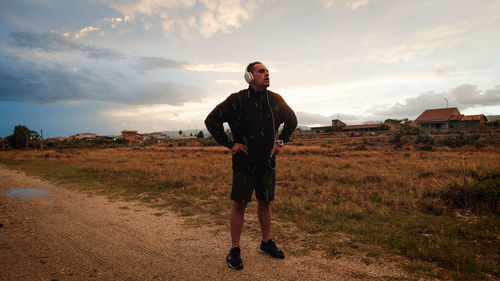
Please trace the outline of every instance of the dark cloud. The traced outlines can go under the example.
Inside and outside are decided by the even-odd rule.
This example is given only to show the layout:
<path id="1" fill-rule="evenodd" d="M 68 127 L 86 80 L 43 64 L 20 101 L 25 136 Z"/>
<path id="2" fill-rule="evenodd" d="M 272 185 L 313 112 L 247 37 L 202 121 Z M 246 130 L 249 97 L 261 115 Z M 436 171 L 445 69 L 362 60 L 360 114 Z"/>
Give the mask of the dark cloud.
<path id="1" fill-rule="evenodd" d="M 396 103 L 395 105 L 383 107 L 383 106 L 375 108 L 371 111 L 378 116 L 388 116 L 398 118 L 415 118 L 427 109 L 444 108 L 448 104 L 449 107 L 456 107 L 460 110 L 464 110 L 468 108 L 479 106 L 483 106 L 500 105 L 500 85 L 497 85 L 494 89 L 490 89 L 483 91 L 479 90 L 477 85 L 464 84 L 457 87 L 446 92 L 437 92 L 431 91 L 419 94 L 418 96 L 405 99 L 404 103 Z"/>
<path id="2" fill-rule="evenodd" d="M 41 50 L 47 52 L 63 52 L 78 51 L 84 53 L 88 58 L 95 59 L 106 59 L 111 60 L 126 57 L 122 53 L 109 49 L 82 44 L 72 39 L 53 32 L 45 33 L 14 32 L 13 32 L 9 35 L 13 40 L 14 45 L 20 47 Z"/>
<path id="3" fill-rule="evenodd" d="M 395 118 L 412 118 L 416 117 L 420 114 L 427 109 L 438 108 L 442 108 L 446 107 L 445 93 L 438 93 L 431 91 L 417 95 L 419 96 L 407 98 L 404 103 L 397 103 L 391 106 L 379 106 L 375 107 L 372 111 L 377 115 L 381 115 L 388 116 Z"/>
<path id="4" fill-rule="evenodd" d="M 205 96 L 204 90 L 185 85 L 165 82 L 138 82 L 127 77 L 122 74 L 112 73 L 101 75 L 85 69 L 74 71 L 58 64 L 45 65 L 23 62 L 17 59 L 0 57 L 0 100 L 7 101 L 28 102 L 41 104 L 76 101 L 100 101 L 125 104 L 163 104 L 178 105 L 189 101 L 200 100 Z"/>
<path id="5" fill-rule="evenodd" d="M 467 107 L 482 106 L 500 105 L 500 85 L 498 85 L 493 89 L 488 89 L 482 93 L 476 85 L 465 84 L 458 87 L 450 91 L 450 96 L 456 100 L 458 105 Z"/>
<path id="6" fill-rule="evenodd" d="M 190 64 L 186 62 L 185 62 L 167 59 L 160 57 L 138 57 L 138 63 L 134 66 L 138 69 L 142 71 L 156 70 L 169 69 L 180 69 L 184 68 Z"/>

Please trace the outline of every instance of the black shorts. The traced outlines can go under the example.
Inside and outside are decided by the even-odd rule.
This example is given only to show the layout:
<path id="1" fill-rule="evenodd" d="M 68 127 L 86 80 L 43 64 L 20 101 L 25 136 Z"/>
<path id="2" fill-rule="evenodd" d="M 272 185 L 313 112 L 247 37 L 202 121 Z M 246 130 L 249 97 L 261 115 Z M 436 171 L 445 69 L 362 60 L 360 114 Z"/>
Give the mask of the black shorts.
<path id="1" fill-rule="evenodd" d="M 231 199 L 245 204 L 251 201 L 253 190 L 255 190 L 256 196 L 257 199 L 262 201 L 269 202 L 274 200 L 275 182 L 275 169 L 266 169 L 265 171 L 259 172 L 255 175 L 251 175 L 238 171 L 233 170 L 233 182 L 231 195 Z"/>

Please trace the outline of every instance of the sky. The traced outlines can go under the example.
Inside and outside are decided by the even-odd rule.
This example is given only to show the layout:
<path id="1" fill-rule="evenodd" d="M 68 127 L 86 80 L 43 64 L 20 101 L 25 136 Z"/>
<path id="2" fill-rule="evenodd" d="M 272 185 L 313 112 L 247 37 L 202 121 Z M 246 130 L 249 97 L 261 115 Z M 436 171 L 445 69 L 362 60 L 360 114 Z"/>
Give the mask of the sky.
<path id="1" fill-rule="evenodd" d="M 339 119 L 350 125 L 383 121 L 388 118 L 405 118 L 414 119 L 426 109 L 457 107 L 462 114 L 500 115 L 500 0 L 308 0 L 163 0 L 91 0 L 83 1 L 61 0 L 1 0 L 0 8 L 0 138 L 12 134 L 15 125 L 24 125 L 39 132 L 43 128 L 44 138 L 88 132 L 104 135 L 119 135 L 121 130 L 137 130 L 141 133 L 195 129 L 205 129 L 204 120 L 210 111 L 232 93 L 248 87 L 242 76 L 247 63 L 258 60 L 270 69 L 270 90 L 279 93 L 295 112 L 300 126 L 329 126 L 332 119 Z"/>

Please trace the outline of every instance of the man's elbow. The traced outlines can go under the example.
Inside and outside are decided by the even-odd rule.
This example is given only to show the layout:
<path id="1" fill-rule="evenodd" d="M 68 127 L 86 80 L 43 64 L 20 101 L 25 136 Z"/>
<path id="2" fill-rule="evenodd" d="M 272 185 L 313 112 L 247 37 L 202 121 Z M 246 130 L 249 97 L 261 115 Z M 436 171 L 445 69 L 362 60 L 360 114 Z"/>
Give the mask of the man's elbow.
<path id="1" fill-rule="evenodd" d="M 211 126 L 212 128 L 213 120 L 211 117 L 211 116 L 207 116 L 205 120 L 204 119 L 204 123 L 208 130 Z"/>

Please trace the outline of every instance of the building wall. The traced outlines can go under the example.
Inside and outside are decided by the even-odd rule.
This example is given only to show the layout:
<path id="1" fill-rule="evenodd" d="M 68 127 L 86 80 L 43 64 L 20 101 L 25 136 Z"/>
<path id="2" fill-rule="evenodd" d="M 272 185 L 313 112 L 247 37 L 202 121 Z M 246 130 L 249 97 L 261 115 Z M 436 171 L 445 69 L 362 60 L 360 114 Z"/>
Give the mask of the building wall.
<path id="1" fill-rule="evenodd" d="M 430 130 L 435 129 L 448 129 L 449 127 L 449 126 L 448 122 L 436 123 L 423 123 L 417 122 L 417 124 L 421 126 L 421 128 Z"/>
<path id="2" fill-rule="evenodd" d="M 136 134 L 125 134 L 124 133 L 123 138 L 129 141 L 130 142 L 136 142 L 137 140 L 138 135 Z"/>
<path id="3" fill-rule="evenodd" d="M 453 122 L 449 125 L 454 129 L 457 130 L 480 130 L 481 128 L 481 124 L 479 120 L 473 120 L 469 121 L 459 121 Z"/>

